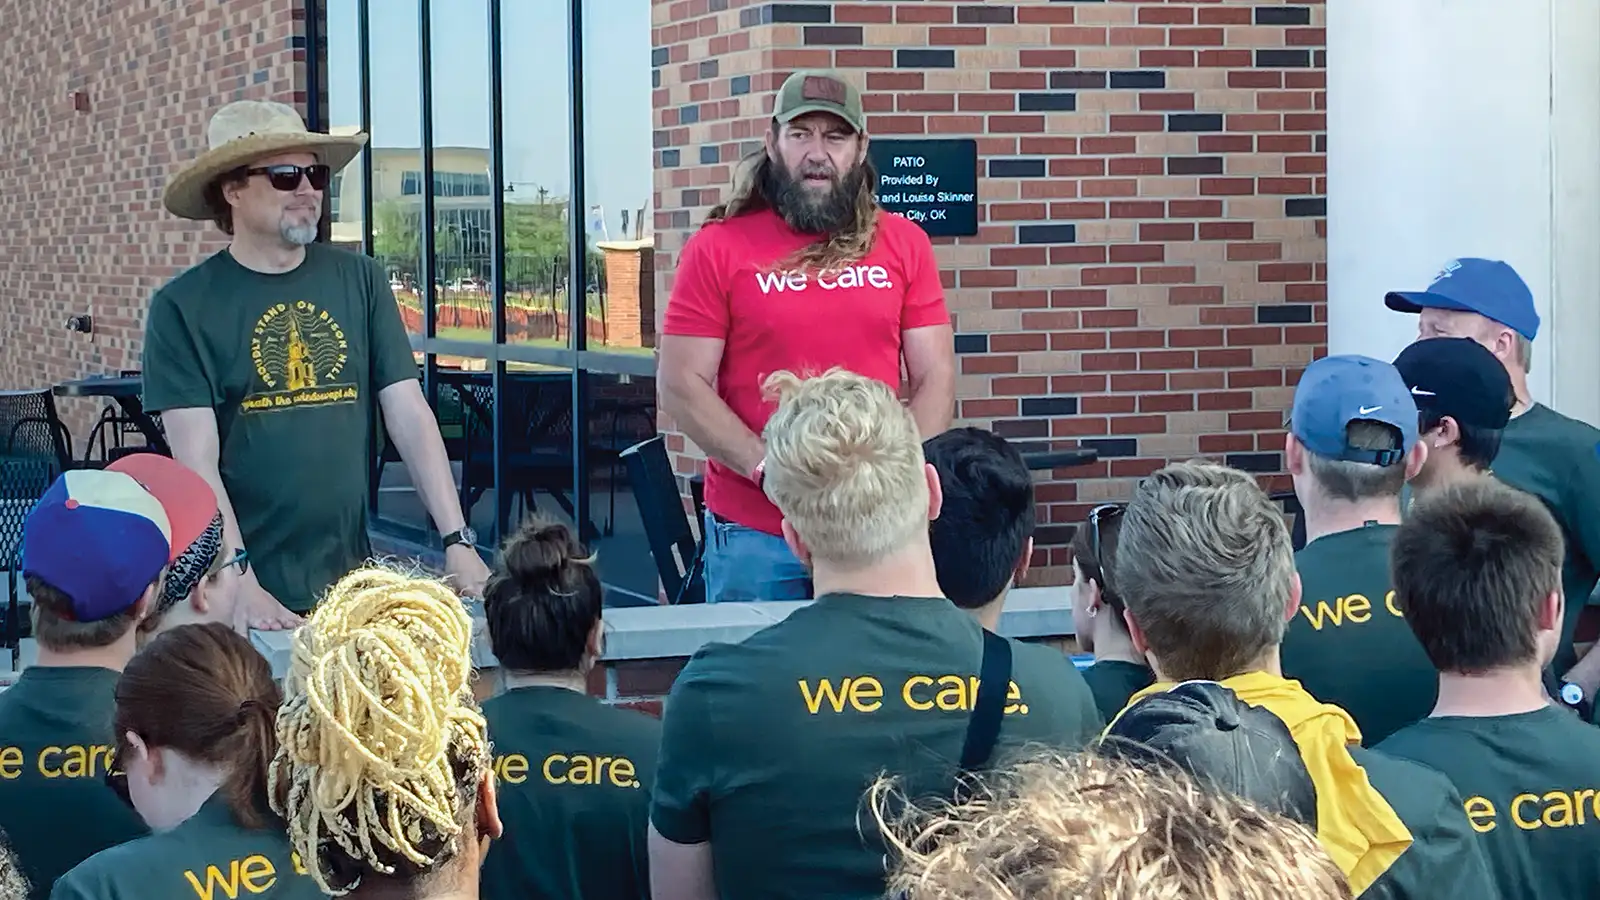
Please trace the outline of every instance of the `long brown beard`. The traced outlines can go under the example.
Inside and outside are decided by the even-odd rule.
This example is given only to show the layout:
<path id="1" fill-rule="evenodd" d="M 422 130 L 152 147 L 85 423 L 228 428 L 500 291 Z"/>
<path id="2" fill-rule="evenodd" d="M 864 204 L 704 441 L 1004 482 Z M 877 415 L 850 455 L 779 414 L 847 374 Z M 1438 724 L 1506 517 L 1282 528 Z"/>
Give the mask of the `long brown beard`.
<path id="1" fill-rule="evenodd" d="M 834 175 L 831 188 L 820 196 L 780 162 L 766 167 L 762 192 L 770 199 L 775 211 L 794 230 L 803 234 L 831 235 L 851 226 L 855 219 L 856 203 L 868 174 L 866 166 L 858 164 L 842 175 Z M 806 173 L 822 169 L 802 170 L 802 176 Z"/>

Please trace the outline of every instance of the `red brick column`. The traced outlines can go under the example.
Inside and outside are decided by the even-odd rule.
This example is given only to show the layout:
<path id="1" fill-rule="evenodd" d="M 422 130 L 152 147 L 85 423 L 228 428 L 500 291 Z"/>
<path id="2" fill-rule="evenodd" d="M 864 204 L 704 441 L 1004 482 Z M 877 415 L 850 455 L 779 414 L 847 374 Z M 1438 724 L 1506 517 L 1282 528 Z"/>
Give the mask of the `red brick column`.
<path id="1" fill-rule="evenodd" d="M 642 348 L 656 346 L 654 243 L 648 240 L 599 242 L 597 246 L 604 255 L 606 283 L 604 346 L 612 348 Z"/>
<path id="2" fill-rule="evenodd" d="M 677 250 L 728 186 L 734 160 L 758 145 L 778 85 L 793 68 L 838 66 L 863 88 L 873 135 L 977 137 L 980 151 L 980 234 L 936 241 L 949 303 L 957 322 L 959 417 L 1021 441 L 1076 440 L 1100 450 L 1103 462 L 1085 478 L 1040 484 L 1039 581 L 1068 581 L 1066 541 L 1091 504 L 1128 495 L 1135 479 L 1176 458 L 1205 454 L 1267 477 L 1281 472 L 1282 420 L 1298 371 L 1326 346 L 1324 7 L 1319 3 L 1012 2 L 952 3 L 840 0 L 830 3 L 741 3 L 736 0 L 655 0 L 666 23 L 656 28 L 657 268 L 664 308 Z M 698 453 L 678 436 L 678 471 L 693 471 Z"/>
<path id="3" fill-rule="evenodd" d="M 9 64 L 0 69 L 0 127 L 8 152 L 0 155 L 0 220 L 10 224 L 0 232 L 0 309 L 7 325 L 0 335 L 0 387 L 39 387 L 88 373 L 138 368 L 144 316 L 149 297 L 167 278 L 223 245 L 214 226 L 175 220 L 161 208 L 160 195 L 171 173 L 205 149 L 205 123 L 216 107 L 238 98 L 264 98 L 305 106 L 304 4 L 293 0 L 232 0 L 226 3 L 152 4 L 138 0 L 97 3 L 91 16 L 81 4 L 51 0 L 0 0 L 0 19 L 27 25 L 5 33 Z M 79 434 L 100 403 L 74 400 L 63 407 Z M 93 335 L 70 333 L 63 326 L 69 314 L 92 315 Z"/>

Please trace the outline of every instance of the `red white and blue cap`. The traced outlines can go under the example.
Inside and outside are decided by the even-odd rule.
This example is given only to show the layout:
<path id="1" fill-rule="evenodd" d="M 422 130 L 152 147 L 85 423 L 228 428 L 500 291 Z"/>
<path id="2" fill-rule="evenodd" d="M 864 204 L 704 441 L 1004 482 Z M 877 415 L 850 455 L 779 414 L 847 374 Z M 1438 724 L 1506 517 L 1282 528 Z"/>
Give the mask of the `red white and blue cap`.
<path id="1" fill-rule="evenodd" d="M 41 580 L 70 598 L 73 617 L 83 623 L 103 620 L 131 608 L 160 575 L 171 553 L 171 525 L 161 503 L 134 478 L 121 472 L 97 470 L 71 470 L 59 477 L 38 501 L 23 527 L 22 568 L 24 574 Z"/>
<path id="2" fill-rule="evenodd" d="M 1530 341 L 1536 337 L 1540 322 L 1531 290 L 1514 268 L 1503 261 L 1474 258 L 1460 258 L 1447 263 L 1426 290 L 1415 292 L 1391 292 L 1386 295 L 1386 306 L 1401 313 L 1418 313 L 1425 307 L 1476 313 L 1506 326 Z"/>

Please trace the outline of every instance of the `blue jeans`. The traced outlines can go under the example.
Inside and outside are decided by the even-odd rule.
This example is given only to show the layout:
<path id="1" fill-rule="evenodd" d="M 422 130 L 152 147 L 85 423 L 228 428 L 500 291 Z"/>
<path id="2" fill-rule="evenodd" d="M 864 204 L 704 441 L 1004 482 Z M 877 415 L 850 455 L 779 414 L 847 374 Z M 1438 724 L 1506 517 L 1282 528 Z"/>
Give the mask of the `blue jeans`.
<path id="1" fill-rule="evenodd" d="M 783 538 L 731 522 L 719 521 L 707 510 L 703 524 L 707 537 L 704 564 L 707 603 L 747 601 L 804 600 L 813 597 L 810 572 L 789 549 Z"/>

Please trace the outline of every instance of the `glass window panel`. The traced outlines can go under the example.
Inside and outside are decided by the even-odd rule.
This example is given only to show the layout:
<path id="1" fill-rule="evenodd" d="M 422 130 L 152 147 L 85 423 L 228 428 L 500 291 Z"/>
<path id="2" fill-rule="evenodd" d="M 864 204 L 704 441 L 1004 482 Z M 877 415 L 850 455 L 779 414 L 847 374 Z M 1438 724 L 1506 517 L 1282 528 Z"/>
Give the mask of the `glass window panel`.
<path id="1" fill-rule="evenodd" d="M 369 1 L 369 39 L 371 70 L 371 134 L 369 145 L 372 156 L 373 254 L 388 271 L 408 332 L 422 334 L 424 321 L 421 302 L 422 258 L 421 191 L 408 191 L 407 175 L 419 175 L 422 168 L 420 82 L 420 8 L 416 0 Z"/>
<path id="2" fill-rule="evenodd" d="M 486 402 L 493 394 L 488 391 L 490 364 L 483 358 L 435 356 L 437 393 L 434 409 L 458 490 L 465 486 L 463 504 L 483 546 L 493 547 L 494 504 L 490 407 Z M 384 435 L 380 435 L 377 519 L 382 529 L 416 543 L 427 544 L 431 521 L 405 465 Z"/>
<path id="3" fill-rule="evenodd" d="M 575 504 L 573 451 L 572 372 L 568 368 L 508 361 L 500 392 L 493 398 L 502 418 L 503 496 L 497 497 L 501 522 L 508 532 L 531 517 L 573 526 Z M 593 527 L 584 531 L 592 539 Z"/>
<path id="4" fill-rule="evenodd" d="M 629 375 L 589 373 L 586 402 L 588 449 L 586 457 L 590 510 L 595 529 L 589 545 L 598 550 L 597 571 L 606 586 L 607 605 L 646 605 L 658 602 L 660 582 L 620 451 L 656 435 L 656 389 L 655 378 Z"/>
<path id="5" fill-rule="evenodd" d="M 434 223 L 436 335 L 444 339 L 489 342 L 493 341 L 493 299 L 488 286 L 492 272 L 491 234 L 485 226 L 491 214 L 490 197 L 467 197 L 464 185 L 474 176 L 487 179 L 490 168 L 489 40 L 488 8 L 484 0 L 431 0 L 430 16 Z"/>
<path id="6" fill-rule="evenodd" d="M 501 24 L 504 183 L 497 187 L 504 193 L 506 249 L 505 273 L 507 342 L 512 343 L 570 347 L 570 324 L 568 318 L 568 211 L 571 179 L 568 20 L 566 0 L 499 0 Z"/>
<path id="7" fill-rule="evenodd" d="M 656 309 L 652 215 L 655 208 L 652 155 L 652 55 L 651 4 L 645 0 L 584 0 L 584 58 L 583 62 L 585 195 L 589 270 L 587 297 L 589 348 L 649 353 L 654 346 Z"/>
<path id="8" fill-rule="evenodd" d="M 353 134 L 361 129 L 361 95 L 363 80 L 360 62 L 359 0 L 328 0 L 326 5 L 328 102 L 327 109 L 329 132 L 335 134 Z M 333 177 L 329 192 L 329 238 L 332 243 L 358 252 L 362 250 L 366 230 L 363 218 L 363 189 L 361 185 L 364 151 Z"/>

